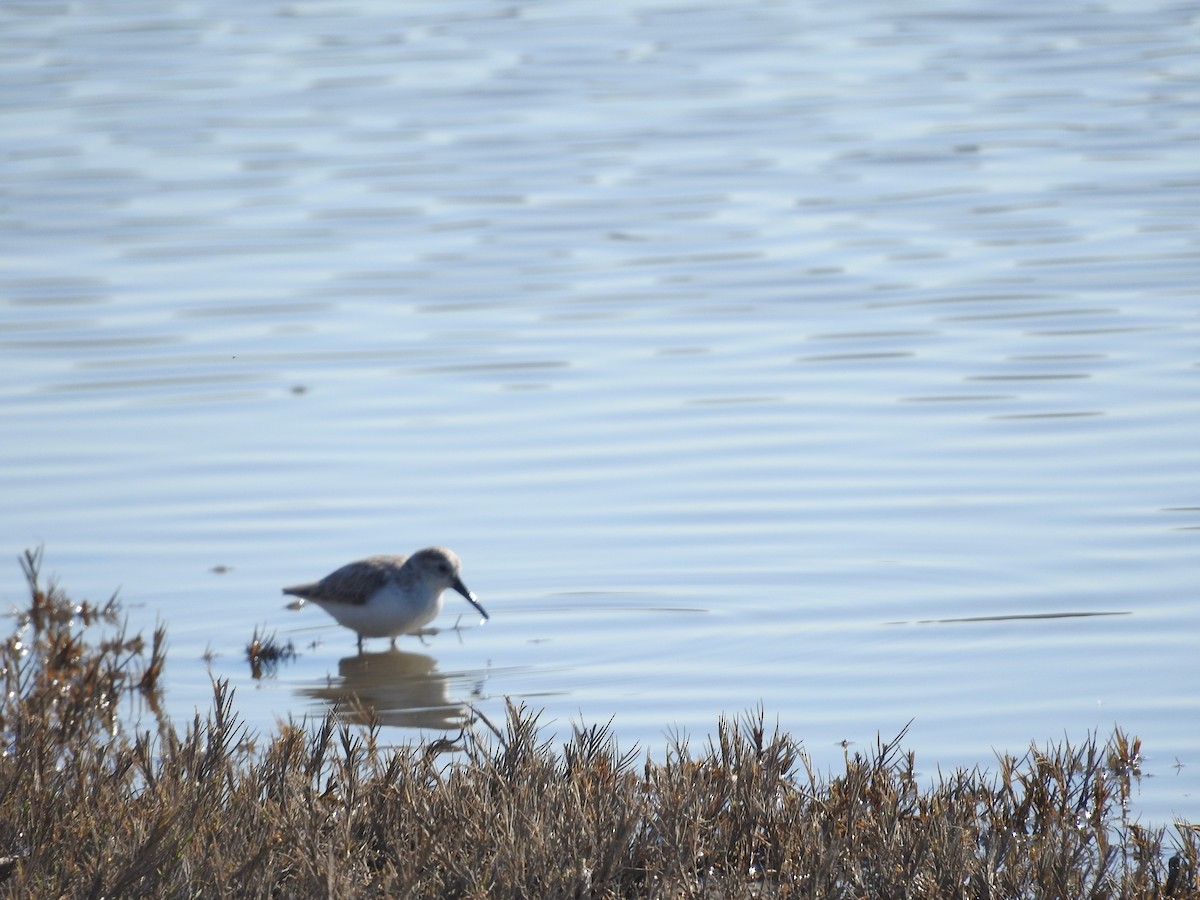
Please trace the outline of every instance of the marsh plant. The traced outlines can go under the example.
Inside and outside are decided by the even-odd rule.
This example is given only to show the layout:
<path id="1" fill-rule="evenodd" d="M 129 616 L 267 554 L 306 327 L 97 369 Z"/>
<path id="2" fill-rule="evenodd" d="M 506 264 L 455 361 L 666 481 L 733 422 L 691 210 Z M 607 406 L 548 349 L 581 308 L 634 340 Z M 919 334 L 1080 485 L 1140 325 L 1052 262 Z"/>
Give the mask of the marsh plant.
<path id="1" fill-rule="evenodd" d="M 714 735 L 696 748 L 679 738 L 660 761 L 620 749 L 609 727 L 577 727 L 563 744 L 544 738 L 536 712 L 512 704 L 499 724 L 478 714 L 467 728 L 439 740 L 391 745 L 378 724 L 353 725 L 335 716 L 280 725 L 272 735 L 252 737 L 237 716 L 227 683 L 214 681 L 212 709 L 178 726 L 161 713 L 166 641 L 161 627 L 148 642 L 126 633 L 115 598 L 99 606 L 72 603 L 55 585 L 41 585 L 38 553 L 22 557 L 30 595 L 0 653 L 0 737 L 0 891 L 12 896 L 497 897 L 1127 898 L 1196 897 L 1197 833 L 1184 822 L 1168 832 L 1133 822 L 1127 804 L 1140 773 L 1140 743 L 1119 730 L 1106 740 L 1032 748 L 1021 758 L 1002 757 L 993 773 L 974 770 L 923 778 L 898 738 L 845 757 L 841 772 L 815 772 L 798 740 L 767 726 L 762 711 L 718 721 Z"/>

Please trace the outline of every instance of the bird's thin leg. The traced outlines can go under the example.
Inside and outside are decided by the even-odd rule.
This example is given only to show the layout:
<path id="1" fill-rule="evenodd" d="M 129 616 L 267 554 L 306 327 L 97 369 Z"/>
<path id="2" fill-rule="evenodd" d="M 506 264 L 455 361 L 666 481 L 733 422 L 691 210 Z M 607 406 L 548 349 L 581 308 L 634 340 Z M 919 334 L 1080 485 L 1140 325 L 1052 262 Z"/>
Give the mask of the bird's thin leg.
<path id="1" fill-rule="evenodd" d="M 392 636 L 390 639 L 390 646 L 392 650 L 396 650 L 396 636 Z"/>
<path id="2" fill-rule="evenodd" d="M 361 656 L 363 653 L 363 638 L 361 634 L 359 634 L 357 639 L 357 643 L 358 653 Z"/>

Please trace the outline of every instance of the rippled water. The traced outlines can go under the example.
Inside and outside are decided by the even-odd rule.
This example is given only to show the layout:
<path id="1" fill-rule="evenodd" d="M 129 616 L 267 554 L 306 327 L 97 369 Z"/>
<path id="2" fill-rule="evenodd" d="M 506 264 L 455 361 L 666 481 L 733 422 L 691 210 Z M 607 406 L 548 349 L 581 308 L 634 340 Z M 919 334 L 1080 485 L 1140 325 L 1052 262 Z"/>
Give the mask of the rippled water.
<path id="1" fill-rule="evenodd" d="M 1143 738 L 1148 757 L 1137 812 L 1156 822 L 1200 818 L 1196 584 L 1200 583 L 1200 273 L 1196 6 L 1166 3 L 1046 4 L 671 4 L 299 3 L 272 7 L 200 2 L 0 6 L 0 423 L 1 544 L 12 554 L 44 542 L 48 567 L 72 595 L 103 599 L 118 588 L 139 626 L 169 626 L 168 699 L 183 720 L 210 702 L 210 674 L 236 683 L 239 710 L 261 731 L 352 691 L 397 726 L 394 739 L 455 722 L 465 701 L 496 717 L 506 697 L 544 709 L 547 726 L 612 721 L 624 744 L 660 748 L 669 731 L 704 737 L 720 715 L 758 706 L 803 740 L 819 766 L 913 721 L 907 742 L 930 772 L 1120 725 Z M 464 627 L 356 659 L 353 638 L 317 611 L 287 612 L 278 590 L 370 553 L 405 552 L 436 542 L 453 547 L 493 619 L 482 629 L 452 594 L 439 625 Z M 256 626 L 294 643 L 299 658 L 256 681 L 243 656 Z M 20 570 L 0 565 L 0 596 L 21 601 Z"/>

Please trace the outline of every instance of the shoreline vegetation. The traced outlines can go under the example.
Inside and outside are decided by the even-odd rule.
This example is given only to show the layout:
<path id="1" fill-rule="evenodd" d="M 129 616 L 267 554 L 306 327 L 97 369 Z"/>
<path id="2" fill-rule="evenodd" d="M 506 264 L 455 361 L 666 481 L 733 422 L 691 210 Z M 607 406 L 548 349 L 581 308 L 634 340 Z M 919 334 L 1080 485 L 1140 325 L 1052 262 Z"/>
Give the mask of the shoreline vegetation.
<path id="1" fill-rule="evenodd" d="M 1195 896 L 1199 833 L 1185 821 L 1169 829 L 1140 826 L 1129 814 L 1130 793 L 1140 776 L 1140 742 L 1117 729 L 1108 740 L 1032 748 L 1023 757 L 1000 757 L 995 768 L 921 777 L 897 738 L 847 756 L 842 773 L 813 772 L 799 740 L 766 726 L 762 710 L 722 719 L 702 747 L 678 740 L 661 763 L 620 748 L 608 726 L 580 727 L 562 744 L 540 738 L 537 712 L 511 704 L 501 725 L 478 715 L 461 733 L 410 745 L 384 746 L 379 724 L 353 725 L 335 716 L 279 725 L 271 735 L 252 735 L 237 716 L 229 684 L 216 679 L 211 710 L 178 727 L 163 712 L 161 676 L 167 661 L 166 629 L 158 627 L 149 641 L 126 631 L 115 596 L 102 606 L 71 602 L 57 586 L 40 581 L 41 553 L 27 551 L 21 558 L 30 596 L 0 650 L 0 737 L 0 894 L 5 896 L 474 897 L 1150 898 Z M 128 703 L 143 711 L 134 727 L 121 712 Z"/>

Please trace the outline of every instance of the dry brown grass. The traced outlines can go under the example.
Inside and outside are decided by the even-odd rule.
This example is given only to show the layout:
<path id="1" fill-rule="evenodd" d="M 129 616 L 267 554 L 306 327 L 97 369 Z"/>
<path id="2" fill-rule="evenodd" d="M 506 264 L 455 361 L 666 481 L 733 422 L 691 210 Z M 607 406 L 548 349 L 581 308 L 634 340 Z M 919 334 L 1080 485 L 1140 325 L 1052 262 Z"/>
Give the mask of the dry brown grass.
<path id="1" fill-rule="evenodd" d="M 1140 744 L 1117 730 L 1107 741 L 1031 749 L 1022 759 L 1002 759 L 995 774 L 961 770 L 930 783 L 916 775 L 913 757 L 894 740 L 846 758 L 844 772 L 830 777 L 811 771 L 799 742 L 765 726 L 762 711 L 718 722 L 715 736 L 697 752 L 679 740 L 662 763 L 621 752 L 607 727 L 578 728 L 564 746 L 542 739 L 537 714 L 513 705 L 499 726 L 481 717 L 455 740 L 384 748 L 379 727 L 324 721 L 287 725 L 263 740 L 249 741 L 224 683 L 216 682 L 212 710 L 180 729 L 158 712 L 166 641 L 159 633 L 149 646 L 120 627 L 117 604 L 73 606 L 59 590 L 39 584 L 37 554 L 25 554 L 31 602 L 0 651 L 4 696 L 0 700 L 0 891 L 12 896 L 481 897 L 1151 898 L 1196 896 L 1197 835 L 1181 822 L 1172 833 L 1137 826 L 1124 812 L 1138 774 Z M 142 703 L 153 729 L 122 726 L 121 703 Z"/>

